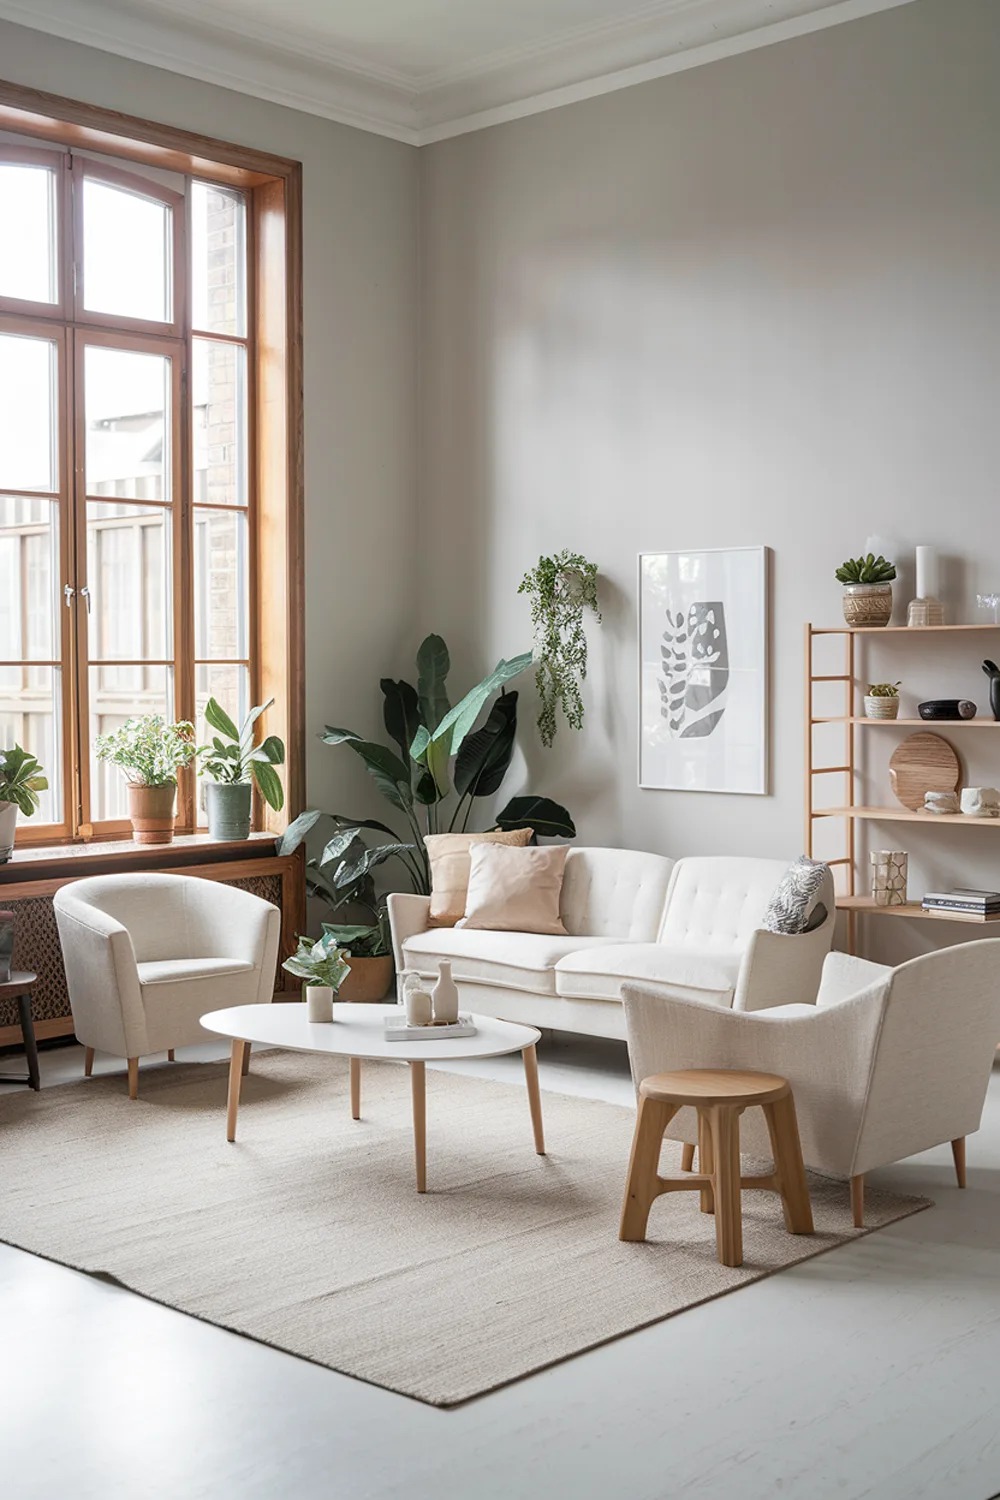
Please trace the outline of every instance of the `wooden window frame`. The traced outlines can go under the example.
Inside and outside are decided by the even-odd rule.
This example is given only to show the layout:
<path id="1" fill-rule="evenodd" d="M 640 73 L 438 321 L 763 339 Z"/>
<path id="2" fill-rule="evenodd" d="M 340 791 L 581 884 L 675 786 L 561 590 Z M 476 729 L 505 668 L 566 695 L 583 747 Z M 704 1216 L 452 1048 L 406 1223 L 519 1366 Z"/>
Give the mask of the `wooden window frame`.
<path id="1" fill-rule="evenodd" d="M 256 827 L 275 833 L 304 807 L 305 783 L 302 315 L 302 170 L 299 162 L 0 80 L 0 128 L 62 148 L 4 148 L 8 160 L 17 152 L 48 164 L 65 163 L 65 150 L 90 151 L 242 190 L 247 197 L 247 291 L 255 349 L 248 348 L 248 400 L 254 462 L 249 477 L 251 659 L 257 665 L 249 685 L 255 702 L 275 697 L 265 727 L 286 741 L 285 808 L 277 815 L 256 801 Z M 35 334 L 42 333 L 41 318 L 60 326 L 73 305 L 73 287 L 62 284 L 60 306 L 4 299 L 1 310 L 22 315 Z M 190 369 L 191 320 L 182 321 L 190 290 L 185 268 L 174 267 L 174 326 L 149 322 L 150 343 L 177 339 L 181 327 L 187 327 L 187 362 Z M 66 829 L 34 830 L 27 820 L 19 826 L 19 843 L 58 845 L 129 830 L 105 824 L 70 837 Z M 80 610 L 60 610 L 65 670 L 76 676 L 90 670 L 82 643 L 75 637 Z M 68 805 L 78 778 L 89 774 L 89 754 L 77 754 L 69 732 L 64 733 L 64 800 Z M 87 311 L 76 340 L 98 341 L 100 322 L 114 343 L 127 337 L 124 322 Z M 194 777 L 182 778 L 178 828 L 194 827 Z M 194 640 L 182 655 L 174 628 L 176 669 L 191 672 L 193 703 Z M 133 189 L 153 198 L 167 196 L 166 191 L 121 169 Z M 69 339 L 64 344 L 60 400 L 69 401 L 71 376 Z M 60 531 L 60 557 L 67 576 L 68 526 Z M 62 213 L 70 208 L 69 171 L 63 171 Z M 102 162 L 94 171 L 107 180 L 116 169 Z M 192 485 L 184 486 L 185 508 L 193 502 Z M 176 505 L 175 527 L 189 528 Z M 194 463 L 188 446 L 180 456 L 186 466 Z M 72 707 L 85 730 L 78 696 Z M 80 506 L 77 524 L 85 524 L 85 511 Z M 65 475 L 67 501 L 72 476 Z"/>

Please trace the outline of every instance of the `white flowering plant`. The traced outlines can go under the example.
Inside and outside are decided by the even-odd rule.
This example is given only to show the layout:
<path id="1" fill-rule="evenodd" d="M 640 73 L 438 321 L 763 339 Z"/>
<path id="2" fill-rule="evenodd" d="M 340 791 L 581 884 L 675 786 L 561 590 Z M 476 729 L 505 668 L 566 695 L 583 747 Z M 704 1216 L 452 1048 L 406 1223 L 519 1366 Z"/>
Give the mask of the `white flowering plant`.
<path id="1" fill-rule="evenodd" d="M 149 714 L 129 718 L 119 729 L 98 738 L 96 745 L 97 758 L 119 767 L 130 785 L 150 787 L 174 784 L 178 770 L 191 764 L 197 752 L 194 727 L 189 721 L 166 722 L 162 716 Z"/>

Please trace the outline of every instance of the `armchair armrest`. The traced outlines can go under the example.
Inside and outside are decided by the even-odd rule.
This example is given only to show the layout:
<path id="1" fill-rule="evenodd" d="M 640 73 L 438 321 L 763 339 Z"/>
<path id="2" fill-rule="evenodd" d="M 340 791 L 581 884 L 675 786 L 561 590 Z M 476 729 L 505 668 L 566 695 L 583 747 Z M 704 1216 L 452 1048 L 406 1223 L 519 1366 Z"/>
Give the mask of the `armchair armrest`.
<path id="1" fill-rule="evenodd" d="M 121 1056 L 139 1056 L 148 1049 L 145 1013 L 142 1004 L 134 948 L 128 932 L 120 922 L 95 906 L 78 900 L 64 890 L 56 893 L 54 904 L 76 1037 L 83 1044 Z"/>
<path id="2" fill-rule="evenodd" d="M 390 893 L 387 899 L 394 958 L 397 975 L 405 966 L 403 948 L 406 941 L 427 929 L 430 901 L 430 897 L 411 893 Z"/>
<path id="3" fill-rule="evenodd" d="M 741 964 L 733 1001 L 733 1010 L 746 1012 L 759 1011 L 770 1007 L 802 1003 L 811 1005 L 816 1002 L 825 960 L 831 947 L 837 913 L 831 908 L 822 924 L 812 931 L 796 935 L 778 934 L 759 928 L 752 935 Z"/>

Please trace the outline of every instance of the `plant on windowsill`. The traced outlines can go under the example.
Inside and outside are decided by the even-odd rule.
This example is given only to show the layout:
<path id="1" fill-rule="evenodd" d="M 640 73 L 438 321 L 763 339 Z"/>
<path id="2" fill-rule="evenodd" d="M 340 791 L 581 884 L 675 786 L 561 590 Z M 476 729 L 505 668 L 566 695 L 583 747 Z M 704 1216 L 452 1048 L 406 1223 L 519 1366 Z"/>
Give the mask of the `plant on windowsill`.
<path id="1" fill-rule="evenodd" d="M 39 793 L 48 789 L 48 782 L 36 757 L 16 744 L 12 749 L 0 752 L 0 864 L 9 861 L 13 851 L 18 810 L 26 817 L 31 817 L 39 808 Z"/>
<path id="2" fill-rule="evenodd" d="M 586 678 L 588 657 L 583 612 L 589 608 L 600 624 L 601 614 L 597 597 L 598 567 L 580 554 L 564 550 L 551 556 L 541 556 L 535 566 L 525 573 L 517 592 L 529 595 L 534 639 L 535 680 L 540 702 L 538 728 L 543 745 L 551 749 L 557 729 L 557 711 L 560 707 L 571 729 L 581 730 L 585 713 L 579 684 Z"/>
<path id="3" fill-rule="evenodd" d="M 119 729 L 97 739 L 95 750 L 98 759 L 117 766 L 124 772 L 127 789 L 128 811 L 136 844 L 170 844 L 174 833 L 174 809 L 178 770 L 191 765 L 196 753 L 194 726 L 188 721 L 166 722 L 161 715 L 148 714 L 129 718 Z"/>
<path id="4" fill-rule="evenodd" d="M 252 708 L 239 729 L 214 697 L 210 697 L 205 710 L 206 723 L 216 732 L 210 745 L 199 749 L 206 777 L 205 796 L 210 837 L 220 840 L 246 840 L 250 836 L 252 789 L 255 784 L 266 805 L 279 812 L 284 805 L 284 793 L 275 766 L 284 764 L 285 748 L 281 739 L 273 734 L 254 747 L 254 728 L 258 720 L 274 702 L 273 697 L 262 705 Z"/>
<path id="5" fill-rule="evenodd" d="M 332 1022 L 333 995 L 339 991 L 351 971 L 351 965 L 346 961 L 349 956 L 338 944 L 336 930 L 323 923 L 322 936 L 317 940 L 299 936 L 296 953 L 285 960 L 282 966 L 286 972 L 302 979 L 308 1021 L 312 1023 Z"/>

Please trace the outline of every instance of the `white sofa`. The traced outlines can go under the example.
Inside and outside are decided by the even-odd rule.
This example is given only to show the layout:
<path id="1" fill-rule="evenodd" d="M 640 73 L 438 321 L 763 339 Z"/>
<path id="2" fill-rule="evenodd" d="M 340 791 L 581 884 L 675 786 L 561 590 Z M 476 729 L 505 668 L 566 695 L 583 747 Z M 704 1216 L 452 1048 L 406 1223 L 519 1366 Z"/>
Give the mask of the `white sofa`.
<path id="1" fill-rule="evenodd" d="M 736 857 L 690 857 L 674 861 L 652 853 L 576 846 L 568 851 L 560 914 L 568 936 L 428 926 L 429 898 L 405 893 L 388 896 L 396 969 L 411 968 L 432 979 L 442 958 L 450 960 L 468 1010 L 554 1029 L 622 1039 L 626 1034 L 620 994 L 623 983 L 634 982 L 660 994 L 698 999 L 745 1011 L 815 998 L 824 959 L 831 946 L 835 916 L 832 882 L 816 898 L 828 908 L 824 921 L 802 936 L 777 935 L 759 928 L 767 904 L 787 866 L 785 861 Z"/>

